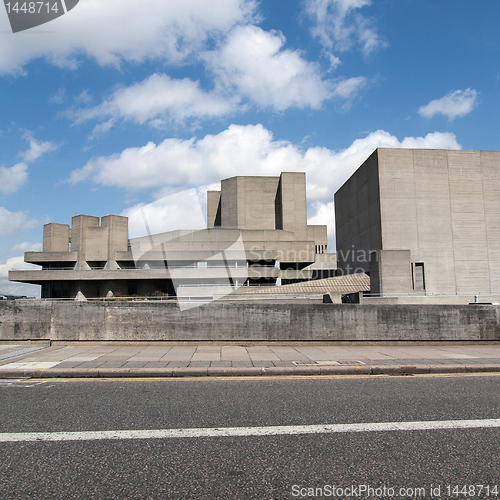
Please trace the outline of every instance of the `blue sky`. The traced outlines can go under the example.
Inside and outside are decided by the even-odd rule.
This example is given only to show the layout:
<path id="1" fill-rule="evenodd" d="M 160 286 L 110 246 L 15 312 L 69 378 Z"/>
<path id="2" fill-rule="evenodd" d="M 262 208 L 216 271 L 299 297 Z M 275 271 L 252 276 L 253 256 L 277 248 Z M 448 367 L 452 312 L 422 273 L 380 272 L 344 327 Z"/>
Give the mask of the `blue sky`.
<path id="1" fill-rule="evenodd" d="M 146 210 L 152 231 L 197 227 L 190 206 L 180 206 L 182 197 L 170 195 L 195 187 L 202 198 L 207 189 L 216 189 L 221 179 L 236 175 L 278 175 L 282 170 L 307 172 L 309 223 L 328 224 L 331 251 L 334 240 L 333 194 L 377 146 L 482 149 L 499 150 L 500 84 L 500 3 L 463 0 L 211 0 L 81 0 L 73 10 L 51 22 L 13 35 L 4 9 L 0 7 L 0 292 L 37 294 L 38 288 L 7 282 L 7 269 L 24 268 L 23 251 L 41 249 L 43 223 L 52 222 L 69 224 L 72 216 L 80 213 L 97 216 L 113 213 L 130 216 L 132 237 L 141 230 L 134 223 L 141 208 Z"/>

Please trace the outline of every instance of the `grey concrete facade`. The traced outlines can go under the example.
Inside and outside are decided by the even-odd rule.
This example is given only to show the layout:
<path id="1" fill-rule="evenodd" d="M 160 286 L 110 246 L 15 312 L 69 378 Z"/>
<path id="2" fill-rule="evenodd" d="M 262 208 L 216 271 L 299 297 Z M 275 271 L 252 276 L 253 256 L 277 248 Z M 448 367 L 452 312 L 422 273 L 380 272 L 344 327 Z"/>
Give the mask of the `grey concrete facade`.
<path id="1" fill-rule="evenodd" d="M 402 305 L 282 304 L 223 303 L 217 302 L 186 311 L 180 311 L 176 304 L 156 301 L 119 302 L 31 301 L 1 301 L 0 306 L 0 340 L 104 341 L 264 341 L 268 342 L 295 341 L 494 341 L 500 340 L 500 306 Z"/>
<path id="2" fill-rule="evenodd" d="M 235 177 L 221 181 L 221 192 L 207 192 L 207 229 L 199 231 L 182 230 L 128 239 L 128 221 L 126 217 L 111 215 L 101 218 L 84 215 L 73 217 L 71 226 L 51 223 L 44 226 L 43 252 L 25 252 L 25 261 L 43 266 L 40 270 L 16 270 L 9 273 L 10 280 L 42 285 L 42 298 L 95 298 L 109 296 L 146 296 L 162 294 L 182 296 L 206 296 L 210 290 L 216 290 L 218 295 L 225 295 L 239 287 L 283 284 L 323 278 L 335 275 L 335 261 L 327 257 L 327 226 L 307 226 L 306 182 L 304 173 L 285 173 L 277 177 Z"/>
<path id="3" fill-rule="evenodd" d="M 343 273 L 370 272 L 372 294 L 410 294 L 421 295 L 444 294 L 500 294 L 500 165 L 500 151 L 472 151 L 378 148 L 335 194 L 337 254 L 339 270 Z"/>

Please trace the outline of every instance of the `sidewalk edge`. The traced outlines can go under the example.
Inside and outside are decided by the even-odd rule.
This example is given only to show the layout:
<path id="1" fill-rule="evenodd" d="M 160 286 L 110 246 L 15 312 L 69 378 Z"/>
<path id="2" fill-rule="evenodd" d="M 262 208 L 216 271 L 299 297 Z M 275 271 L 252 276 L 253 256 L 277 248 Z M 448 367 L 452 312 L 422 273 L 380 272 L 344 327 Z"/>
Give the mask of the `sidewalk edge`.
<path id="1" fill-rule="evenodd" d="M 44 370 L 36 369 L 0 369 L 0 379 L 17 379 L 88 378 L 168 378 L 191 377 L 206 378 L 215 377 L 296 376 L 341 375 L 383 375 L 404 376 L 422 374 L 452 374 L 475 373 L 500 373 L 500 365 L 472 364 L 470 365 L 416 365 L 408 366 L 404 365 L 396 366 L 377 365 L 347 366 L 270 367 L 250 367 L 204 368 L 192 367 L 166 368 L 104 369 L 93 368 L 83 369 L 53 368 Z"/>

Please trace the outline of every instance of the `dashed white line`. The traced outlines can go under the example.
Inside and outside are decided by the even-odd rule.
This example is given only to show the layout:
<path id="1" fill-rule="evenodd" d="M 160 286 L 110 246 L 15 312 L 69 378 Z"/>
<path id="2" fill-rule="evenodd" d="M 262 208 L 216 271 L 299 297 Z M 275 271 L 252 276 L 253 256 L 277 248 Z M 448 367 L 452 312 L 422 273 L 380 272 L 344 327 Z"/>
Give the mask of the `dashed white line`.
<path id="1" fill-rule="evenodd" d="M 65 432 L 0 433 L 0 442 L 30 442 L 53 441 L 82 441 L 105 440 L 150 439 L 232 437 L 246 437 L 288 435 L 322 434 L 364 432 L 417 431 L 429 430 L 493 428 L 500 428 L 500 419 L 480 419 L 478 420 L 419 421 L 409 422 L 355 423 L 347 424 L 252 427 L 199 428 L 177 429 L 137 430 Z"/>

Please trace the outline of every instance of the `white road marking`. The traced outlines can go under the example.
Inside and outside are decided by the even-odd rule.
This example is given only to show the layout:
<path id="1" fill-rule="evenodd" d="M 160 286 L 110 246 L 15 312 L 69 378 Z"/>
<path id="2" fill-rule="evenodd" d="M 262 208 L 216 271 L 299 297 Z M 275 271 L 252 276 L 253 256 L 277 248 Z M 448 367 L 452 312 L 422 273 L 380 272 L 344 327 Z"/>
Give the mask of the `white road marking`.
<path id="1" fill-rule="evenodd" d="M 0 433 L 0 442 L 29 442 L 52 441 L 80 441 L 103 440 L 148 439 L 188 438 L 241 437 L 287 435 L 324 434 L 362 432 L 412 431 L 454 429 L 496 428 L 500 427 L 500 419 L 483 419 L 479 420 L 420 421 L 408 422 L 359 423 L 345 424 L 288 426 L 250 427 L 207 428 L 140 430 L 93 431 L 71 432 L 62 432 Z"/>
<path id="2" fill-rule="evenodd" d="M 0 381 L 0 387 L 4 387 L 27 388 L 31 388 L 39 385 L 44 384 L 46 388 L 53 387 L 54 384 L 46 385 L 48 381 L 43 381 L 21 380 L 13 380 L 11 381 Z"/>

